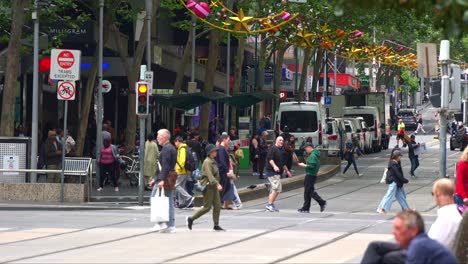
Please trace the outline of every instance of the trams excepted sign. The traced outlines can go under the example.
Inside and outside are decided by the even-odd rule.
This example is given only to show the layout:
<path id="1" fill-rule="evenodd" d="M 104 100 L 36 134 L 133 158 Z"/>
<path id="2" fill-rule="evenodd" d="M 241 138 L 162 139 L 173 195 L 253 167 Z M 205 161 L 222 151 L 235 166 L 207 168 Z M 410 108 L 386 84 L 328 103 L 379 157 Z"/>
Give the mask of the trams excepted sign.
<path id="1" fill-rule="evenodd" d="M 76 91 L 75 82 L 73 81 L 60 81 L 59 83 L 58 81 L 57 94 L 57 98 L 60 100 L 74 100 L 75 98 Z"/>
<path id="2" fill-rule="evenodd" d="M 72 50 L 52 49 L 51 54 L 51 67 L 50 78 L 54 80 L 80 80 L 80 66 L 81 50 Z"/>

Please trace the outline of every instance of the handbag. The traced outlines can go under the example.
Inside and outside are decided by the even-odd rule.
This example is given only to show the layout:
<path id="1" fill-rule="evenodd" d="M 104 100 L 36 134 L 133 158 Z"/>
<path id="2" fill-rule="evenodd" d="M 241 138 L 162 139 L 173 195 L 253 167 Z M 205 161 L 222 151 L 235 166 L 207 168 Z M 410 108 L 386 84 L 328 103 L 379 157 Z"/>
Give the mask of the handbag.
<path id="1" fill-rule="evenodd" d="M 176 171 L 169 171 L 168 176 L 164 181 L 164 188 L 168 190 L 175 190 L 175 186 L 178 175 Z"/>
<path id="2" fill-rule="evenodd" d="M 388 168 L 385 168 L 384 172 L 383 173 L 382 177 L 380 181 L 380 183 L 386 183 L 386 179 L 388 170 Z"/>
<path id="3" fill-rule="evenodd" d="M 170 198 L 165 195 L 164 187 L 161 189 L 157 189 L 155 196 L 151 197 L 151 201 L 150 202 L 151 206 L 150 213 L 150 221 L 153 222 L 168 222 L 169 220 L 169 199 Z"/>
<path id="4" fill-rule="evenodd" d="M 200 191 L 198 192 L 204 193 L 206 191 L 207 185 L 202 183 L 199 181 L 197 181 L 194 186 L 195 190 Z"/>

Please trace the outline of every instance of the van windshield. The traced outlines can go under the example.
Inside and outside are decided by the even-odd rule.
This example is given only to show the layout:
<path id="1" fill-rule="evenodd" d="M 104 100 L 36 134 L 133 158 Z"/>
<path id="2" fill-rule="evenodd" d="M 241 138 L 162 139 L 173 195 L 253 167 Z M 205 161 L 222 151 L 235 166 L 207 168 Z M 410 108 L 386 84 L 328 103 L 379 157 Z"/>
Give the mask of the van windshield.
<path id="1" fill-rule="evenodd" d="M 317 119 L 317 111 L 282 111 L 281 114 L 281 121 L 280 126 L 283 130 L 286 125 L 291 133 L 297 132 L 314 132 L 318 130 Z"/>
<path id="2" fill-rule="evenodd" d="M 348 117 L 363 117 L 364 120 L 368 128 L 369 127 L 373 127 L 374 125 L 374 115 L 370 114 L 346 114 L 343 116 Z"/>

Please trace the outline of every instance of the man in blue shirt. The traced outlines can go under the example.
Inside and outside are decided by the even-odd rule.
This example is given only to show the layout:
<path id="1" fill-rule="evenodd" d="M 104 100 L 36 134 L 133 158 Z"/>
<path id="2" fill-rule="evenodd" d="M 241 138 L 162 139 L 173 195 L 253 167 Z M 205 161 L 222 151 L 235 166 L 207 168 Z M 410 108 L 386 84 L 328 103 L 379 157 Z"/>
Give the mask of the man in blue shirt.
<path id="1" fill-rule="evenodd" d="M 397 244 L 386 242 L 371 242 L 368 247 L 361 262 L 362 263 L 395 263 L 418 264 L 437 264 L 441 263 L 448 264 L 454 264 L 458 263 L 454 255 L 447 248 L 436 241 L 428 237 L 425 233 L 425 229 L 423 220 L 420 214 L 416 211 L 407 209 L 401 212 L 396 215 L 393 224 L 393 234 Z"/>

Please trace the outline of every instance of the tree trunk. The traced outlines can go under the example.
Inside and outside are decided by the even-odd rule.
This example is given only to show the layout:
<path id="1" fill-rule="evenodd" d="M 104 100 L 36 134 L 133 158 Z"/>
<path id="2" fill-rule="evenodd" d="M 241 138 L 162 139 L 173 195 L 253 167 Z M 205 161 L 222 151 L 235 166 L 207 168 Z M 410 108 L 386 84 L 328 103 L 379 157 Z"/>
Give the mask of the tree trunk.
<path id="1" fill-rule="evenodd" d="M 214 85 L 214 78 L 216 70 L 217 63 L 219 58 L 219 50 L 220 34 L 218 30 L 212 30 L 210 33 L 209 49 L 208 62 L 206 68 L 206 72 L 204 85 L 203 92 L 209 92 L 213 91 Z M 211 101 L 202 105 L 202 108 L 200 116 L 200 121 L 199 130 L 200 134 L 204 139 L 208 139 L 208 134 L 209 120 L 211 108 Z"/>
<path id="2" fill-rule="evenodd" d="M 317 48 L 315 52 L 317 53 L 317 55 L 314 62 L 314 67 L 311 92 L 311 97 L 309 101 L 315 102 L 317 97 L 316 95 L 317 91 L 317 84 L 320 78 L 320 73 L 322 68 L 322 64 L 324 52 L 321 49 Z"/>
<path id="3" fill-rule="evenodd" d="M 84 154 L 83 152 L 86 134 L 89 122 L 89 116 L 91 105 L 92 100 L 96 86 L 96 82 L 98 70 L 98 60 L 99 52 L 96 48 L 95 53 L 93 60 L 93 64 L 88 74 L 87 81 L 84 92 L 83 102 L 79 102 L 82 104 L 81 120 L 79 120 L 80 126 L 79 124 L 77 135 L 77 143 L 76 150 L 77 154 L 81 156 Z M 105 12 L 104 19 L 104 26 L 112 24 L 112 18 L 111 11 L 109 9 L 108 12 Z M 104 30 L 103 38 L 103 42 L 106 43 L 109 38 L 109 34 L 110 30 Z M 99 134 L 95 136 L 100 136 Z"/>
<path id="4" fill-rule="evenodd" d="M 233 90 L 232 96 L 240 93 L 240 88 L 242 80 L 242 73 L 244 60 L 245 44 L 246 40 L 244 37 L 240 37 L 238 40 L 237 55 L 236 53 L 235 63 L 235 67 L 234 72 L 235 78 Z M 238 108 L 236 107 L 231 107 L 231 116 L 233 117 L 231 120 L 231 127 L 235 127 L 236 125 L 237 114 Z"/>
<path id="5" fill-rule="evenodd" d="M 274 91 L 278 96 L 280 92 L 281 83 L 282 79 L 282 67 L 284 60 L 284 56 L 285 52 L 289 46 L 281 42 L 278 42 L 277 49 L 277 53 L 276 55 L 277 57 L 274 72 L 275 83 L 274 84 Z"/>
<path id="6" fill-rule="evenodd" d="M 128 92 L 127 126 L 125 132 L 128 152 L 132 152 L 135 147 L 135 141 L 137 125 L 137 121 L 135 109 L 136 105 L 136 97 L 134 88 L 135 82 L 139 79 L 140 67 L 142 60 L 143 56 L 145 52 L 147 40 L 147 23 L 144 23 L 142 31 L 140 35 L 140 39 L 137 46 L 134 56 L 133 64 L 129 68 L 130 72 L 127 74 L 127 78 L 129 87 Z M 160 0 L 153 0 L 153 8 L 151 16 L 151 24 L 154 25 L 156 15 L 160 5 Z M 128 63 L 126 57 L 124 63 Z M 155 76 L 156 80 L 158 78 Z"/>
<path id="7" fill-rule="evenodd" d="M 302 66 L 301 77 L 299 85 L 298 99 L 299 101 L 303 101 L 304 99 L 304 95 L 305 85 L 308 75 L 307 77 L 308 68 L 312 54 L 312 49 L 309 47 L 304 50 L 304 58 Z"/>
<path id="8" fill-rule="evenodd" d="M 20 41 L 22 36 L 22 29 L 24 25 L 24 9 L 30 1 L 26 0 L 17 0 L 12 2 L 11 24 L 10 39 L 8 46 L 5 79 L 2 104 L 0 134 L 2 136 L 14 136 L 15 102 L 18 72 L 20 61 L 20 55 L 21 45 Z"/>
<path id="9" fill-rule="evenodd" d="M 190 56 L 192 53 L 192 44 L 193 30 L 191 29 L 190 28 L 188 38 L 185 46 L 183 56 L 181 60 L 181 62 L 178 68 L 176 73 L 176 77 L 173 90 L 173 95 L 179 95 L 183 84 L 185 74 L 186 66 L 189 62 Z"/>

